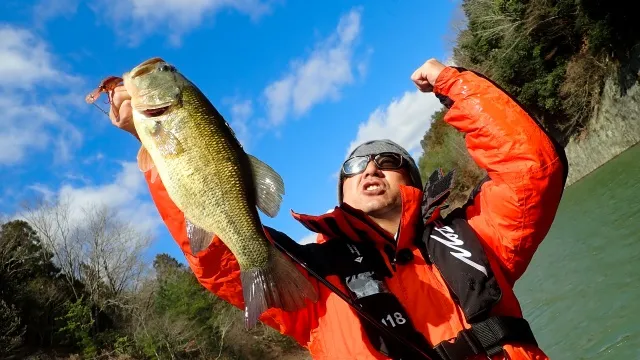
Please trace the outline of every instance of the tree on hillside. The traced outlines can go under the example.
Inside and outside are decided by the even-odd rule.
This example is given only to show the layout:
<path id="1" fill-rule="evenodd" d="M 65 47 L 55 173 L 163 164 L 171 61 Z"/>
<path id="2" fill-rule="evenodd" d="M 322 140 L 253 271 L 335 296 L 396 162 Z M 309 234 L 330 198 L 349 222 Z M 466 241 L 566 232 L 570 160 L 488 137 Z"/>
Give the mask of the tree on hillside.
<path id="1" fill-rule="evenodd" d="M 24 346 L 49 346 L 55 343 L 56 317 L 60 315 L 64 310 L 65 299 L 71 294 L 59 276 L 59 270 L 52 262 L 53 255 L 44 247 L 35 230 L 27 222 L 20 220 L 15 220 L 2 224 L 0 230 L 0 321 L 3 325 L 0 331 L 0 337 L 6 340 L 0 340 L 0 348 L 4 349 L 3 356 L 8 356 L 12 350 L 19 350 Z M 13 331 L 13 335 L 7 334 Z"/>
<path id="2" fill-rule="evenodd" d="M 418 165 L 423 179 L 427 179 L 436 169 L 441 169 L 446 173 L 455 169 L 454 186 L 448 202 L 452 209 L 457 207 L 466 201 L 470 192 L 487 173 L 479 168 L 475 163 L 468 152 L 463 135 L 444 121 L 447 109 L 445 108 L 433 114 L 430 127 L 421 141 L 421 145 L 423 149 L 423 154 L 418 161 Z"/>
<path id="3" fill-rule="evenodd" d="M 640 24 L 622 4 L 589 0 L 463 0 L 462 7 L 467 17 L 467 28 L 460 32 L 454 54 L 455 64 L 484 73 L 513 95 L 563 143 L 575 134 L 583 130 L 598 103 L 605 78 L 619 69 L 621 64 L 628 61 L 633 47 L 640 41 Z"/>
<path id="4" fill-rule="evenodd" d="M 0 298 L 0 357 L 5 358 L 11 358 L 14 354 L 22 345 L 23 341 L 23 337 L 26 331 L 26 328 L 22 322 L 19 311 L 14 304 L 7 303 L 4 299 Z"/>
<path id="5" fill-rule="evenodd" d="M 146 356 L 161 358 L 214 358 L 223 352 L 224 347 L 221 340 L 221 334 L 224 330 L 219 325 L 218 318 L 228 319 L 226 311 L 230 306 L 210 293 L 200 285 L 190 269 L 184 266 L 168 254 L 157 254 L 153 263 L 156 274 L 155 281 L 147 281 L 140 289 L 133 305 L 131 332 L 140 352 Z M 233 316 L 234 321 L 239 317 Z"/>
<path id="6" fill-rule="evenodd" d="M 161 253 L 156 255 L 153 263 L 153 267 L 156 273 L 156 277 L 160 283 L 169 276 L 177 271 L 184 271 L 185 269 L 183 265 L 179 263 L 176 259 L 165 253 Z"/>
<path id="7" fill-rule="evenodd" d="M 622 0 L 601 1 L 597 0 L 463 0 L 461 8 L 466 18 L 464 24 L 456 17 L 452 25 L 458 33 L 453 52 L 455 65 L 482 73 L 510 94 L 564 146 L 573 138 L 586 134 L 586 127 L 599 105 L 604 81 L 616 73 L 622 95 L 631 84 L 637 83 L 640 64 L 640 23 Z M 419 160 L 422 175 L 427 178 L 435 168 L 441 167 L 446 171 L 457 169 L 456 184 L 450 202 L 453 207 L 461 205 L 469 192 L 485 174 L 473 162 L 464 146 L 464 136 L 442 121 L 447 109 L 434 114 L 432 124 L 422 140 L 423 155 Z"/>
<path id="8" fill-rule="evenodd" d="M 20 300 L 20 296 L 16 296 L 18 289 L 17 285 L 28 278 L 31 272 L 29 266 L 38 256 L 35 241 L 30 238 L 31 233 L 20 223 L 9 223 L 1 224 L 0 231 L 0 356 L 9 357 L 22 345 L 26 331 L 26 326 L 23 321 L 20 309 L 15 303 Z"/>
<path id="9" fill-rule="evenodd" d="M 0 329 L 0 359 L 37 358 L 64 358 L 71 354 L 79 354 L 84 358 L 186 359 L 243 358 L 268 360 L 282 357 L 284 353 L 301 350 L 296 342 L 261 324 L 248 333 L 243 326 L 243 312 L 212 294 L 199 283 L 189 268 L 167 254 L 158 254 L 153 262 L 154 273 L 140 271 L 152 264 L 144 262 L 140 251 L 130 243 L 140 241 L 137 233 L 112 210 L 96 207 L 77 212 L 66 202 L 40 202 L 35 206 L 28 206 L 23 216 L 34 224 L 22 220 L 0 223 Z"/>
<path id="10" fill-rule="evenodd" d="M 10 279 L 18 282 L 23 281 L 40 273 L 53 273 L 57 272 L 50 262 L 52 255 L 41 246 L 41 242 L 35 231 L 25 221 L 19 220 L 9 222 L 5 223 L 0 226 L 0 275 L 6 282 Z"/>
<path id="11" fill-rule="evenodd" d="M 25 205 L 22 215 L 38 233 L 45 248 L 53 254 L 53 261 L 59 267 L 62 276 L 73 295 L 64 305 L 65 310 L 57 319 L 64 325 L 57 331 L 63 339 L 62 343 L 79 348 L 88 358 L 97 355 L 101 346 L 110 346 L 120 338 L 112 330 L 126 328 L 126 322 L 131 310 L 131 298 L 135 296 L 147 266 L 142 257 L 150 242 L 150 236 L 139 232 L 135 229 L 133 221 L 124 220 L 116 210 L 100 204 L 85 208 L 74 208 L 70 199 L 56 199 L 52 201 L 39 199 L 35 202 Z"/>
<path id="12" fill-rule="evenodd" d="M 102 309 L 116 300 L 127 292 L 135 292 L 146 267 L 142 256 L 152 238 L 147 234 L 142 234 L 135 229 L 133 222 L 123 220 L 115 210 L 100 204 L 75 210 L 68 199 L 60 199 L 56 201 L 38 201 L 35 206 L 26 206 L 23 215 L 37 231 L 46 247 L 54 256 L 54 261 L 60 268 L 69 284 L 74 289 L 76 300 L 81 296 L 77 291 L 77 282 L 81 283 L 84 289 L 89 295 L 91 301 Z"/>

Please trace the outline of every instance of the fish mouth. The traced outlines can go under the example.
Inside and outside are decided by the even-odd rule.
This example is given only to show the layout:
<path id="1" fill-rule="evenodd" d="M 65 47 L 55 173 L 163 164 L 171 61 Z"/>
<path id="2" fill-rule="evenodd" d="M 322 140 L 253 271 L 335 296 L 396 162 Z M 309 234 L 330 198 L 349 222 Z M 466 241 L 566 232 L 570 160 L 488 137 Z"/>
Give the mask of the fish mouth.
<path id="1" fill-rule="evenodd" d="M 132 97 L 132 104 L 138 113 L 147 118 L 156 118 L 164 115 L 169 112 L 172 106 L 176 104 L 173 94 L 165 94 L 166 87 L 160 85 L 147 82 L 136 81 L 137 78 L 159 71 L 176 72 L 175 67 L 169 64 L 160 57 L 153 57 L 141 63 L 125 74 L 124 79 L 125 87 Z"/>
<path id="2" fill-rule="evenodd" d="M 137 111 L 145 116 L 145 117 L 149 118 L 153 118 L 161 116 L 167 113 L 170 109 L 172 105 L 173 104 L 159 104 L 161 105 L 153 106 L 139 106 L 137 107 Z"/>
<path id="3" fill-rule="evenodd" d="M 166 62 L 161 58 L 155 57 L 150 59 L 149 59 L 140 64 L 130 71 L 129 76 L 132 79 L 150 73 L 157 68 L 157 64 L 162 62 L 162 63 Z"/>
<path id="4" fill-rule="evenodd" d="M 170 106 L 164 106 L 164 107 L 152 109 L 143 110 L 142 112 L 147 118 L 151 118 L 158 117 L 163 115 L 169 110 Z"/>

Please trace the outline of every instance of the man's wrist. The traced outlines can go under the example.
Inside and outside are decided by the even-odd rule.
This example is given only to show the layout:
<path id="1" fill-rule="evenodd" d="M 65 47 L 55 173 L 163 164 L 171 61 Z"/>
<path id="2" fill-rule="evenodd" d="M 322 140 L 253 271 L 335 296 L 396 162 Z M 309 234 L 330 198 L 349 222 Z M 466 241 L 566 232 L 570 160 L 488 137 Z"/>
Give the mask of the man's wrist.
<path id="1" fill-rule="evenodd" d="M 431 85 L 435 87 L 436 84 L 440 75 L 447 67 L 447 66 L 434 59 L 433 59 L 429 61 L 428 60 L 429 66 L 430 65 L 427 70 L 427 79 Z"/>

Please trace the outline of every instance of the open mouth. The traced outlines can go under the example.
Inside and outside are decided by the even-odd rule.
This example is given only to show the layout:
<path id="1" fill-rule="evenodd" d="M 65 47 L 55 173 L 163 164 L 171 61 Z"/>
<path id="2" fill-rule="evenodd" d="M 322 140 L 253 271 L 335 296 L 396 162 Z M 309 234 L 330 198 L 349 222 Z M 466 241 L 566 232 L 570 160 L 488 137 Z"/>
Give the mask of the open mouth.
<path id="1" fill-rule="evenodd" d="M 170 106 L 165 106 L 159 108 L 149 109 L 141 111 L 146 117 L 151 118 L 161 116 L 163 115 L 169 110 Z"/>
<path id="2" fill-rule="evenodd" d="M 378 195 L 384 192 L 385 190 L 384 185 L 378 182 L 372 182 L 370 181 L 363 184 L 362 189 L 365 194 L 370 195 Z"/>

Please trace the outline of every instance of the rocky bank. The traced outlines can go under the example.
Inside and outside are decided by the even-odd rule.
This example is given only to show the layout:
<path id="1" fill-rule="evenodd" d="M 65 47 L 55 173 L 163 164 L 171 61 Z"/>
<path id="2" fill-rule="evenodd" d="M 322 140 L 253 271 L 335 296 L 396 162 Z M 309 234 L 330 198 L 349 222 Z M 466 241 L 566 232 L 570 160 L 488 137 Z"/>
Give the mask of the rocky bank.
<path id="1" fill-rule="evenodd" d="M 605 82 L 599 107 L 590 120 L 588 130 L 581 136 L 571 140 L 565 148 L 569 163 L 569 172 L 567 186 L 571 185 L 640 141 L 640 86 L 636 80 L 631 86 L 622 86 L 617 77 L 611 77 Z M 638 70 L 628 70 L 634 74 L 630 74 L 637 78 Z"/>

